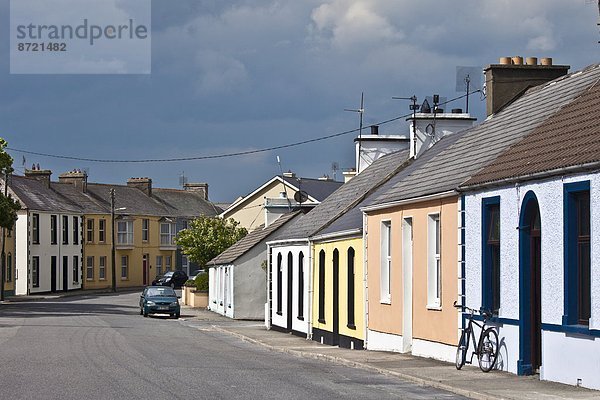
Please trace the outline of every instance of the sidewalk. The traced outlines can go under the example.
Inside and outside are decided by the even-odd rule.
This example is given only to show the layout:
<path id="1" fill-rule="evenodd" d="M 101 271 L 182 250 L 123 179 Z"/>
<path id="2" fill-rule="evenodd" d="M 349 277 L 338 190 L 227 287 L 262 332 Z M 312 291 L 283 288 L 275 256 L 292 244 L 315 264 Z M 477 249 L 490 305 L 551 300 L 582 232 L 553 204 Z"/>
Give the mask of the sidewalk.
<path id="1" fill-rule="evenodd" d="M 486 400 L 507 399 L 600 399 L 600 392 L 552 382 L 542 381 L 536 376 L 524 377 L 502 372 L 483 373 L 478 367 L 466 365 L 462 370 L 458 371 L 453 364 L 397 353 L 361 350 L 351 350 L 325 345 L 296 336 L 266 329 L 262 321 L 234 321 L 208 311 L 185 307 L 183 312 L 195 315 L 193 318 L 213 321 L 213 329 L 233 335 L 245 341 L 263 346 L 271 350 L 292 354 L 297 356 L 325 360 L 345 365 L 372 370 L 383 374 L 392 375 L 419 384 L 441 389 L 470 398 Z"/>
<path id="2" fill-rule="evenodd" d="M 126 288 L 119 288 L 115 294 L 111 288 L 103 289 L 77 289 L 64 292 L 65 291 L 25 295 L 17 295 L 7 296 L 3 303 L 28 302 L 35 301 L 54 300 L 67 297 L 81 296 L 79 297 L 88 296 L 95 296 L 102 295 L 119 294 L 135 292 L 141 292 L 144 287 L 130 287 Z"/>

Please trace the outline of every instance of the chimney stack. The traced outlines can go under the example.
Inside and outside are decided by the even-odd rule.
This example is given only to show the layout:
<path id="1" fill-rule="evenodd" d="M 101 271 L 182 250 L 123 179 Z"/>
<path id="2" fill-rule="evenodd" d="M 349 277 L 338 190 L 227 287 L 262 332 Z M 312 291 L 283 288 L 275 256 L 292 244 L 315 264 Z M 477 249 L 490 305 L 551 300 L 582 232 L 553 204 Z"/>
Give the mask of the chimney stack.
<path id="1" fill-rule="evenodd" d="M 208 187 L 209 187 L 208 183 L 187 183 L 185 184 L 184 185 L 184 190 L 200 194 L 204 199 L 208 201 L 209 198 L 208 193 Z"/>
<path id="2" fill-rule="evenodd" d="M 66 172 L 60 175 L 59 176 L 59 183 L 65 183 L 72 184 L 83 192 L 85 193 L 87 189 L 87 177 L 88 179 L 87 172 L 75 169 L 74 170 Z"/>
<path id="3" fill-rule="evenodd" d="M 52 172 L 51 170 L 43 170 L 39 168 L 39 163 L 36 167 L 31 169 L 32 170 L 26 169 L 25 172 L 25 176 L 28 178 L 32 178 L 40 181 L 45 183 L 48 188 L 50 187 L 51 176 Z"/>
<path id="4" fill-rule="evenodd" d="M 133 187 L 138 189 L 142 191 L 147 195 L 150 197 L 152 196 L 152 179 L 151 179 L 147 177 L 142 177 L 144 178 L 132 178 L 128 179 L 127 184 L 128 187 Z"/>
<path id="5" fill-rule="evenodd" d="M 296 174 L 290 170 L 287 170 L 289 171 L 283 173 L 283 176 L 289 178 L 295 178 L 296 176 Z"/>
<path id="6" fill-rule="evenodd" d="M 552 65 L 552 58 L 541 58 L 538 65 L 536 57 L 527 57 L 523 64 L 523 57 L 517 56 L 515 57 L 501 57 L 498 64 L 494 64 L 490 65 L 484 70 L 486 82 L 486 107 L 488 116 L 497 112 L 523 91 L 529 87 L 537 86 L 555 79 L 568 73 L 570 66 L 566 65 Z"/>

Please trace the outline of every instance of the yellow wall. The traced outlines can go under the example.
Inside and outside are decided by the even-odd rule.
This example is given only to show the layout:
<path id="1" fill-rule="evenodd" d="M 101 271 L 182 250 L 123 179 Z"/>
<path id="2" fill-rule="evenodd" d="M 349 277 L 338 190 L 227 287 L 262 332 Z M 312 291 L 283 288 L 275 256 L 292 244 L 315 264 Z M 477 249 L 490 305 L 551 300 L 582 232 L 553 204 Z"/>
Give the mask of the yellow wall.
<path id="1" fill-rule="evenodd" d="M 5 293 L 14 293 L 15 289 L 16 259 L 15 249 L 16 251 L 14 236 L 14 229 L 10 232 L 10 236 L 8 236 L 8 230 L 6 230 L 5 243 L 6 265 L 7 269 L 11 267 L 11 280 L 8 282 L 6 282 L 7 274 L 6 276 L 7 271 L 5 271 L 4 281 L 4 287 Z M 8 266 L 9 253 L 10 255 L 12 265 Z"/>
<path id="2" fill-rule="evenodd" d="M 156 256 L 162 255 L 163 259 L 162 271 L 165 272 L 165 256 L 171 256 L 171 270 L 175 270 L 175 247 L 167 250 L 161 250 L 160 241 L 160 226 L 159 217 L 133 216 L 133 229 L 134 245 L 129 248 L 120 248 L 116 245 L 115 266 L 117 287 L 134 287 L 143 286 L 143 255 L 148 253 L 149 277 L 147 281 L 148 286 L 156 276 Z M 111 232 L 112 227 L 110 214 L 104 215 L 86 215 L 83 227 L 84 239 L 83 272 L 85 289 L 91 289 L 110 288 L 112 283 Z M 121 256 L 129 256 L 129 271 L 127 279 L 121 279 Z M 99 256 L 106 256 L 106 276 L 104 280 L 99 279 Z M 99 219 L 106 219 L 106 233 L 105 242 L 99 242 Z M 90 218 L 94 220 L 94 239 L 91 243 L 87 241 L 87 222 Z M 142 241 L 142 219 L 149 219 L 149 241 Z M 94 257 L 94 275 L 92 279 L 87 278 L 87 256 Z M 115 222 L 115 230 L 117 226 Z"/>
<path id="3" fill-rule="evenodd" d="M 368 267 L 369 329 L 381 332 L 402 335 L 403 296 L 402 235 L 402 223 L 404 218 L 412 217 L 413 235 L 413 289 L 412 326 L 413 338 L 455 345 L 457 339 L 458 325 L 457 310 L 452 306 L 458 295 L 458 233 L 457 196 L 446 199 L 417 203 L 370 213 L 367 219 L 368 233 Z M 441 226 L 441 252 L 440 257 L 442 274 L 441 305 L 439 310 L 427 309 L 428 234 L 428 220 L 431 213 L 439 213 Z M 391 304 L 380 304 L 380 241 L 381 221 L 391 220 L 392 229 Z"/>
<path id="4" fill-rule="evenodd" d="M 333 253 L 336 248 L 339 252 L 339 334 L 363 340 L 364 336 L 364 325 L 363 250 L 363 237 L 324 243 L 315 243 L 314 248 L 313 273 L 313 313 L 312 318 L 314 327 L 331 332 L 333 331 Z M 348 250 L 351 246 L 355 250 L 354 265 L 355 279 L 354 283 L 355 305 L 355 330 L 347 327 L 348 318 L 347 309 L 347 287 L 348 283 L 347 262 Z M 318 323 L 319 311 L 319 254 L 321 250 L 325 250 L 325 323 Z"/>

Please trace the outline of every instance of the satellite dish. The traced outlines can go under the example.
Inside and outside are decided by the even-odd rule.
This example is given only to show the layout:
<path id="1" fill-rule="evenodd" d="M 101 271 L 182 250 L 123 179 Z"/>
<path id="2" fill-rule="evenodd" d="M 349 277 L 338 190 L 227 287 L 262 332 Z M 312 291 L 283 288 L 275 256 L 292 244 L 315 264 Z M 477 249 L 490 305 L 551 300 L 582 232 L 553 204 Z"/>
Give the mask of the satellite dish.
<path id="1" fill-rule="evenodd" d="M 302 203 L 307 201 L 308 199 L 308 195 L 305 191 L 299 190 L 301 191 L 297 191 L 294 195 L 294 200 L 299 203 Z"/>

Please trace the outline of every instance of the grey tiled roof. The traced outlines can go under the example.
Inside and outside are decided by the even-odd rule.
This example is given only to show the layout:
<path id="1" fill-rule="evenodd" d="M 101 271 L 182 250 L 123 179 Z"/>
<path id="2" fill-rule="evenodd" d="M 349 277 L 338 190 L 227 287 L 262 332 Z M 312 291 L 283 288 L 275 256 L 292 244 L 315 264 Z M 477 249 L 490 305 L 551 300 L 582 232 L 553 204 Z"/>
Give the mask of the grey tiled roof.
<path id="1" fill-rule="evenodd" d="M 110 213 L 110 204 L 107 202 L 105 203 L 98 199 L 88 193 L 84 193 L 73 185 L 69 183 L 63 183 L 51 182 L 51 189 L 61 194 L 64 198 L 68 198 L 72 202 L 78 205 L 81 209 L 83 213 L 92 214 L 105 214 Z"/>
<path id="2" fill-rule="evenodd" d="M 147 196 L 144 192 L 137 188 L 120 185 L 116 185 L 92 183 L 88 183 L 86 191 L 97 199 L 110 205 L 110 189 L 115 188 L 115 208 L 120 208 L 124 207 L 127 209 L 117 213 L 128 215 L 163 216 L 177 216 L 175 209 L 168 207 L 156 199 Z"/>
<path id="3" fill-rule="evenodd" d="M 317 200 L 321 202 L 341 186 L 342 186 L 343 182 L 334 181 L 332 180 L 323 180 L 311 178 L 292 178 L 283 176 L 283 179 L 290 184 L 309 194 Z"/>
<path id="4" fill-rule="evenodd" d="M 328 225 L 350 209 L 359 203 L 376 187 L 406 165 L 408 161 L 408 150 L 390 154 L 380 158 L 367 168 L 342 186 L 312 210 L 278 232 L 271 240 L 305 239 L 311 236 Z"/>
<path id="5" fill-rule="evenodd" d="M 584 90 L 580 96 L 557 112 L 521 140 L 509 148 L 492 163 L 472 177 L 464 186 L 481 185 L 513 178 L 525 178 L 541 173 L 564 173 L 562 169 L 591 164 L 600 162 L 600 92 L 600 81 L 596 80 L 588 90 Z M 600 65 L 596 65 L 590 68 L 600 69 Z"/>
<path id="6" fill-rule="evenodd" d="M 291 212 L 293 213 L 284 214 L 266 228 L 263 226 L 251 232 L 237 242 L 212 260 L 208 262 L 209 266 L 228 264 L 232 263 L 248 251 L 268 238 L 270 235 L 295 217 L 299 215 L 299 212 Z M 263 244 L 266 251 L 266 245 Z"/>
<path id="7" fill-rule="evenodd" d="M 419 167 L 406 177 L 391 179 L 385 191 L 380 193 L 371 204 L 379 205 L 457 189 L 459 185 L 496 159 L 502 152 L 531 132 L 564 106 L 568 104 L 600 78 L 600 68 L 591 68 L 582 73 L 573 73 L 550 82 L 530 89 L 522 96 L 498 113 L 489 118 L 480 125 L 454 135 L 457 140 L 434 157 L 428 160 L 416 160 L 414 164 Z"/>
<path id="8" fill-rule="evenodd" d="M 29 178 L 21 176 L 13 175 L 9 183 L 10 189 L 15 193 L 24 208 L 36 211 L 65 212 L 66 213 L 83 213 L 82 208 L 59 193 L 49 188 L 45 182 L 39 181 L 33 178 Z"/>
<path id="9" fill-rule="evenodd" d="M 201 215 L 210 216 L 215 216 L 222 212 L 222 210 L 203 198 L 201 194 L 186 190 L 173 189 L 153 188 L 151 195 L 167 206 L 176 210 L 177 217 L 197 217 Z"/>

